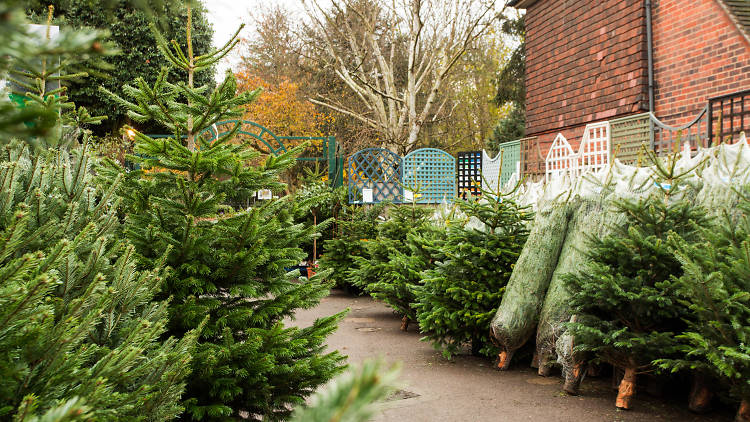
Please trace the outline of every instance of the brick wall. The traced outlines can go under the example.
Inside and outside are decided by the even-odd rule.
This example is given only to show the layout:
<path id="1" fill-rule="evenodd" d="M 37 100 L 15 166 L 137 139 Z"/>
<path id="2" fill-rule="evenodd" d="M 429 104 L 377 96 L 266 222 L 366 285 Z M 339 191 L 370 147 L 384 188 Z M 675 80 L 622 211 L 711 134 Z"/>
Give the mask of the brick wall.
<path id="1" fill-rule="evenodd" d="M 595 121 L 648 110 L 647 85 L 647 66 L 645 20 L 642 0 L 603 0 L 595 2 L 584 0 L 541 0 L 529 7 L 526 12 L 527 44 L 526 80 L 527 92 L 527 135 L 551 134 L 552 138 L 559 131 Z"/>
<path id="2" fill-rule="evenodd" d="M 655 96 L 655 114 L 664 122 L 671 125 L 683 124 L 692 120 L 706 104 L 708 98 L 750 88 L 750 44 L 730 19 L 717 0 L 655 0 L 653 10 L 654 73 L 656 85 Z"/>

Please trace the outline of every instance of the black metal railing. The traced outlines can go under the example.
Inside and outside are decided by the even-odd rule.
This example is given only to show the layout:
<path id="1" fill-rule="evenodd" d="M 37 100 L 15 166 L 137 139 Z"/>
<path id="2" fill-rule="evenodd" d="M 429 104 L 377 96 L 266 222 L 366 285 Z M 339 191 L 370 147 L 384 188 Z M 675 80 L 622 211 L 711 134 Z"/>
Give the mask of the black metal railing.
<path id="1" fill-rule="evenodd" d="M 738 140 L 741 132 L 750 130 L 750 90 L 741 91 L 708 99 L 708 115 L 710 123 L 708 126 L 708 137 L 712 145 L 719 143 L 733 143 Z"/>

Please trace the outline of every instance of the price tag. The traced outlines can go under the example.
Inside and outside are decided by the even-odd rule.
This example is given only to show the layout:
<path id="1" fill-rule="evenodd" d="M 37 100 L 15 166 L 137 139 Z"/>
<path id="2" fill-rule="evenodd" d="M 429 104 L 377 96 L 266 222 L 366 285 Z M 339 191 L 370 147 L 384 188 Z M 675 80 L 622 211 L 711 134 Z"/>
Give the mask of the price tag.
<path id="1" fill-rule="evenodd" d="M 257 192 L 257 198 L 260 200 L 268 200 L 272 199 L 272 191 L 269 189 L 262 189 L 258 191 Z"/>
<path id="2" fill-rule="evenodd" d="M 363 188 L 362 192 L 363 202 L 366 203 L 370 203 L 374 202 L 373 199 L 373 189 L 371 188 Z"/>
<path id="3" fill-rule="evenodd" d="M 411 191 L 407 189 L 405 189 L 404 192 L 404 199 L 405 201 L 410 202 L 414 200 L 414 193 Z"/>

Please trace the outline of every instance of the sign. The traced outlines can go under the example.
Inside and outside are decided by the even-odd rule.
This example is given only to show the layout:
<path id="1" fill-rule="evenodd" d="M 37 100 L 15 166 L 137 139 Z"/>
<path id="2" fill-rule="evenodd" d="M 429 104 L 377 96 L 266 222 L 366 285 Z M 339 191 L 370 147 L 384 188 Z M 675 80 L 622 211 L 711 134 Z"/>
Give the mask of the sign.
<path id="1" fill-rule="evenodd" d="M 363 202 L 366 203 L 370 203 L 374 202 L 373 199 L 373 189 L 371 188 L 363 188 L 362 190 Z"/>

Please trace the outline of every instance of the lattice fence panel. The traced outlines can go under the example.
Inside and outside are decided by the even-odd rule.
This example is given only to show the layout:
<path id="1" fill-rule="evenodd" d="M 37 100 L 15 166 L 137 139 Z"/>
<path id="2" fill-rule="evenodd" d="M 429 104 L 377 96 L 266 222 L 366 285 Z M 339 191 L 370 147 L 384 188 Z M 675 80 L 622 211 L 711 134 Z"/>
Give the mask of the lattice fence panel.
<path id="1" fill-rule="evenodd" d="M 588 124 L 585 128 L 578 155 L 578 171 L 582 172 L 589 171 L 597 171 L 607 166 L 610 161 L 610 129 L 609 122 L 602 122 L 598 123 Z"/>
<path id="2" fill-rule="evenodd" d="M 483 165 L 483 151 L 458 152 L 457 165 L 457 174 L 458 196 L 463 199 L 467 199 L 471 196 L 477 197 L 481 196 L 481 180 Z"/>
<path id="3" fill-rule="evenodd" d="M 504 185 L 510 180 L 513 175 L 518 172 L 520 159 L 521 159 L 521 150 L 520 140 L 500 144 L 500 150 L 503 154 L 501 178 L 501 184 Z"/>
<path id="4" fill-rule="evenodd" d="M 626 164 L 635 164 L 643 145 L 647 148 L 651 148 L 650 116 L 648 112 L 640 114 L 617 119 L 610 121 L 611 151 L 613 157 Z"/>
<path id="5" fill-rule="evenodd" d="M 524 177 L 528 177 L 529 181 L 536 181 L 545 177 L 545 159 L 542 154 L 542 150 L 539 139 L 535 137 L 528 137 L 520 140 L 521 150 L 521 172 Z"/>
<path id="6" fill-rule="evenodd" d="M 498 178 L 501 187 L 508 183 L 512 176 L 520 171 L 521 153 L 521 140 L 504 143 L 499 145 L 499 152 L 494 158 L 490 158 L 490 156 L 483 150 L 482 175 L 483 189 L 493 191 L 498 190 Z"/>
<path id="7" fill-rule="evenodd" d="M 403 172 L 403 161 L 400 156 L 388 150 L 380 148 L 369 148 L 357 152 L 349 157 L 347 167 L 348 191 L 349 203 L 360 203 L 379 202 L 387 200 L 395 202 L 400 202 L 403 196 L 403 190 L 401 183 Z M 367 190 L 371 189 L 371 199 Z"/>
<path id="8" fill-rule="evenodd" d="M 403 164 L 403 184 L 405 189 L 419 192 L 416 203 L 437 203 L 452 202 L 455 196 L 456 184 L 456 159 L 446 152 L 435 148 L 423 148 L 412 152 L 404 157 Z"/>
<path id="9" fill-rule="evenodd" d="M 546 167 L 545 176 L 547 183 L 551 179 L 568 172 L 572 172 L 576 171 L 577 156 L 573 151 L 571 146 L 567 140 L 562 134 L 558 133 L 553 142 L 550 148 L 545 161 Z"/>
<path id="10" fill-rule="evenodd" d="M 497 190 L 498 182 L 501 177 L 501 154 L 499 153 L 492 159 L 487 152 L 483 150 L 482 152 L 483 156 L 482 167 L 482 188 L 489 191 L 493 191 Z"/>

